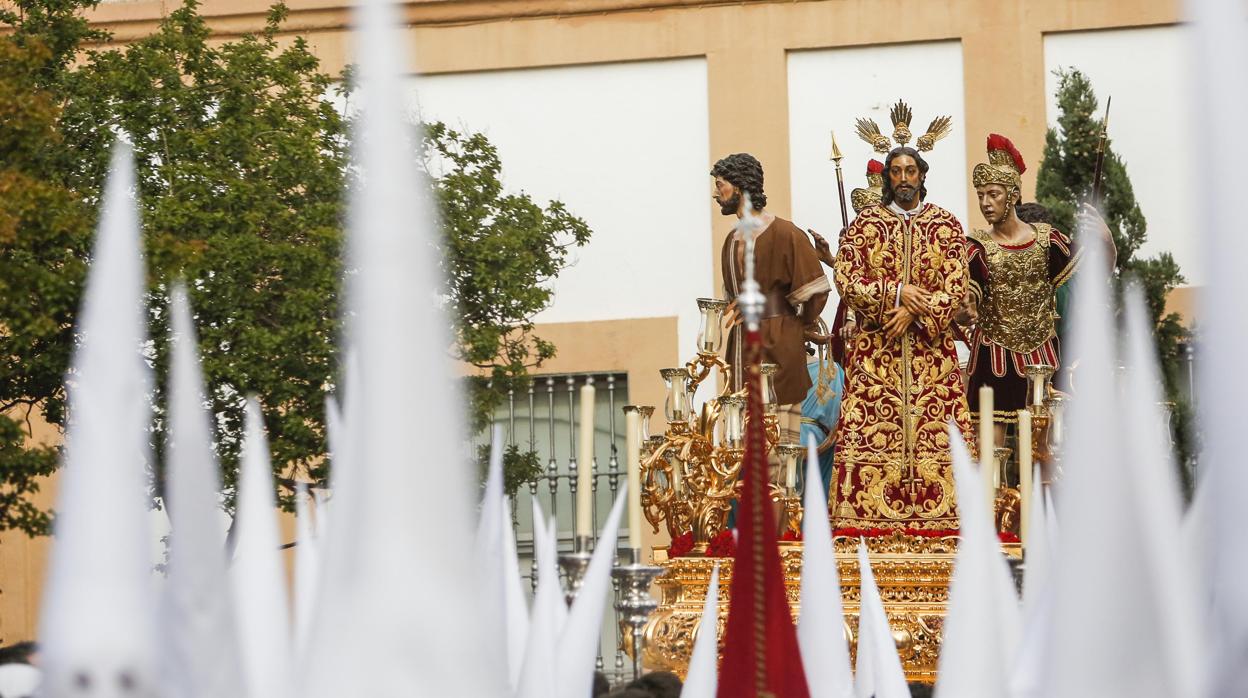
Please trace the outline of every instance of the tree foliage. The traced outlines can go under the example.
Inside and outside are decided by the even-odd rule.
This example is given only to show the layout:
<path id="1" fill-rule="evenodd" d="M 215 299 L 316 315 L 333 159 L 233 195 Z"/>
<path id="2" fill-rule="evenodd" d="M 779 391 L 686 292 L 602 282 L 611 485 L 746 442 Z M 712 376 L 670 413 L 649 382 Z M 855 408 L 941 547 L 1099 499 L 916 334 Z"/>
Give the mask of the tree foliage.
<path id="1" fill-rule="evenodd" d="M 167 298 L 172 283 L 182 279 L 190 292 L 228 496 L 235 482 L 246 394 L 261 397 L 276 474 L 288 484 L 294 475 L 326 478 L 324 400 L 338 373 L 342 231 L 348 163 L 347 122 L 330 97 L 350 89 L 345 77 L 326 74 L 303 37 L 279 37 L 287 8 L 274 4 L 261 31 L 224 42 L 213 39 L 195 0 L 189 0 L 165 17 L 154 34 L 118 48 L 90 48 L 107 35 L 91 29 L 81 16 L 91 0 L 18 0 L 0 19 L 12 33 L 0 38 L 0 106 L 6 116 L 0 136 L 0 341 L 0 398 L 6 406 L 37 408 L 52 425 L 64 425 L 63 383 L 74 341 L 73 318 L 79 306 L 96 213 L 113 141 L 122 136 L 133 144 L 148 263 L 151 355 L 157 374 L 155 446 L 163 441 L 162 405 L 168 360 Z M 590 230 L 556 201 L 540 207 L 527 196 L 503 191 L 498 153 L 485 138 L 432 124 L 426 130 L 427 157 L 447 236 L 442 256 L 449 277 L 448 306 L 459 320 L 453 354 L 487 373 L 473 386 L 473 420 L 479 425 L 527 370 L 553 355 L 555 348 L 533 336 L 532 316 L 551 300 L 544 282 L 564 268 L 567 246 L 585 244 Z M 22 499 L 35 478 L 56 468 L 56 450 L 28 444 L 19 419 L 0 419 L 0 478 Z M 46 528 L 46 513 L 12 508 L 14 520 L 0 508 L 0 528 L 17 526 L 36 533 Z M 279 487 L 279 497 L 288 507 L 294 490 Z"/>
<path id="2" fill-rule="evenodd" d="M 470 378 L 470 420 L 475 431 L 486 426 L 510 389 L 527 386 L 529 369 L 554 356 L 555 346 L 535 335 L 532 316 L 549 305 L 553 294 L 548 284 L 566 265 L 569 248 L 584 245 L 592 234 L 584 221 L 568 212 L 562 202 L 552 201 L 544 209 L 524 194 L 506 194 L 501 181 L 501 163 L 496 149 L 482 134 L 460 134 L 437 122 L 426 127 L 426 167 L 432 176 L 447 233 L 447 253 L 441 257 L 449 285 L 450 313 L 458 318 L 456 356 L 483 373 Z"/>
<path id="3" fill-rule="evenodd" d="M 58 102 L 55 95 L 41 85 L 58 59 L 54 50 L 38 36 L 0 36 L 0 206 L 0 405 L 0 529 L 17 528 L 33 534 L 47 530 L 48 515 L 29 503 L 29 496 L 39 490 L 39 477 L 50 474 L 57 466 L 57 451 L 52 447 L 31 442 L 30 419 L 41 416 L 55 424 L 64 420 L 64 398 L 61 383 L 73 344 L 72 320 L 77 301 L 75 290 L 85 275 L 91 212 L 63 182 L 50 155 L 64 145 L 57 128 Z"/>
<path id="4" fill-rule="evenodd" d="M 1167 400 L 1175 404 L 1176 440 L 1181 461 L 1185 462 L 1192 451 L 1190 405 L 1181 388 L 1185 369 L 1184 345 L 1190 337 L 1178 314 L 1164 311 L 1169 292 L 1186 280 L 1170 252 L 1163 252 L 1154 257 L 1139 257 L 1138 252 L 1147 239 L 1147 223 L 1136 201 L 1125 163 L 1112 147 L 1112 139 L 1107 139 L 1104 158 L 1101 209 L 1118 249 L 1117 267 L 1119 279 L 1137 283 L 1143 292 L 1150 317 L 1154 324 L 1158 353 L 1164 376 Z M 1090 80 L 1078 70 L 1058 70 L 1057 102 L 1060 112 L 1057 128 L 1047 130 L 1044 157 L 1037 176 L 1036 199 L 1050 210 L 1056 228 L 1076 233 L 1075 216 L 1079 204 L 1089 200 L 1103 115 Z"/>

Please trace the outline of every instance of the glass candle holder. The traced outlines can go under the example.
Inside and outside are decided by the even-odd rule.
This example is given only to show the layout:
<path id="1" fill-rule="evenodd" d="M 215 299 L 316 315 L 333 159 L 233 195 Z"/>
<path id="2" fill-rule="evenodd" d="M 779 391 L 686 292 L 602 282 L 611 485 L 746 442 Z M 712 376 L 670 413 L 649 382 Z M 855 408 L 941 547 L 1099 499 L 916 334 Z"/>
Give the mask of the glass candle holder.
<path id="1" fill-rule="evenodd" d="M 801 456 L 805 450 L 800 444 L 788 442 L 777 445 L 777 451 L 782 468 L 782 473 L 777 473 L 777 479 L 784 478 L 776 484 L 782 485 L 788 492 L 796 489 L 797 479 L 797 469 Z"/>
<path id="2" fill-rule="evenodd" d="M 637 407 L 640 417 L 640 441 L 643 445 L 650 437 L 650 420 L 655 410 L 655 406 L 641 405 Z"/>
<path id="3" fill-rule="evenodd" d="M 739 395 L 724 396 L 719 401 L 721 412 L 723 444 L 726 448 L 742 448 L 743 442 L 745 399 Z"/>
<path id="4" fill-rule="evenodd" d="M 777 398 L 774 386 L 775 378 L 779 368 L 778 364 L 766 363 L 762 363 L 760 369 L 761 375 L 760 379 L 762 399 L 766 414 L 775 414 L 777 410 Z"/>
<path id="5" fill-rule="evenodd" d="M 1013 452 L 1012 448 L 1004 447 L 996 447 L 993 451 L 995 464 L 994 481 L 995 489 L 999 490 L 1010 486 L 1008 474 L 1010 458 Z"/>
<path id="6" fill-rule="evenodd" d="M 722 325 L 723 315 L 728 305 L 727 301 L 708 298 L 698 298 L 697 303 L 700 313 L 700 324 L 697 339 L 697 350 L 699 354 L 718 354 L 722 345 L 723 331 Z"/>
<path id="7" fill-rule="evenodd" d="M 665 415 L 669 423 L 688 422 L 691 416 L 691 407 L 687 384 L 690 377 L 688 370 L 682 367 L 661 369 L 660 373 L 665 383 L 667 390 L 667 397 L 665 401 Z"/>
<path id="8" fill-rule="evenodd" d="M 1039 406 L 1044 404 L 1049 392 L 1048 388 L 1056 367 L 1046 364 L 1034 364 L 1026 366 L 1025 371 L 1029 383 L 1030 405 Z"/>
<path id="9" fill-rule="evenodd" d="M 1059 455 L 1064 442 L 1064 413 L 1066 399 L 1058 395 L 1052 395 L 1044 403 L 1049 415 L 1048 436 L 1048 446 L 1051 454 Z"/>
<path id="10" fill-rule="evenodd" d="M 670 466 L 671 470 L 671 475 L 669 484 L 674 495 L 679 495 L 682 489 L 684 480 L 684 464 L 680 457 L 679 449 L 673 448 L 668 448 L 665 453 L 665 458 Z"/>

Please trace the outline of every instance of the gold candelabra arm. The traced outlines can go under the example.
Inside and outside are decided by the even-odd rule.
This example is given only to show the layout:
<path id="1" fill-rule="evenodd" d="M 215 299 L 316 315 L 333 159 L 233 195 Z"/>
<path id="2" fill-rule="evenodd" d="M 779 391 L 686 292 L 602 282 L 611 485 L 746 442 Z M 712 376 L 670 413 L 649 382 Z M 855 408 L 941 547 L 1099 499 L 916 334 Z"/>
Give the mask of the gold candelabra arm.
<path id="1" fill-rule="evenodd" d="M 719 416 L 718 403 L 714 400 L 709 400 L 703 404 L 699 418 L 697 431 L 700 436 L 709 441 L 713 438 L 714 428 Z"/>
<path id="2" fill-rule="evenodd" d="M 784 508 L 784 513 L 787 529 L 795 537 L 800 536 L 802 529 L 803 512 L 802 497 L 795 492 L 790 492 L 783 498 Z"/>
<path id="3" fill-rule="evenodd" d="M 1019 490 L 1015 488 L 1001 488 L 995 501 L 995 521 L 998 532 L 1019 535 L 1021 510 L 1021 496 Z"/>
<path id="4" fill-rule="evenodd" d="M 675 492 L 672 486 L 671 466 L 665 457 L 671 441 L 662 437 L 653 437 L 649 455 L 644 456 L 640 467 L 641 491 L 641 502 L 643 514 L 656 533 L 662 524 L 669 520 Z M 660 473 L 664 475 L 665 482 L 661 482 L 659 478 Z"/>
<path id="5" fill-rule="evenodd" d="M 1051 459 L 1052 452 L 1049 446 L 1048 434 L 1049 426 L 1049 416 L 1043 407 L 1036 409 L 1034 405 L 1031 409 L 1032 415 L 1032 437 L 1033 459 L 1043 469 Z"/>
<path id="6" fill-rule="evenodd" d="M 766 438 L 765 451 L 769 454 L 773 448 L 779 444 L 780 438 L 780 428 L 778 415 L 774 414 L 764 414 L 764 429 Z"/>
<path id="7" fill-rule="evenodd" d="M 728 364 L 718 354 L 708 353 L 700 353 L 686 364 L 686 368 L 689 372 L 690 378 L 688 384 L 690 392 L 694 392 L 699 384 L 707 378 L 713 370 L 717 370 L 722 374 L 730 371 Z"/>

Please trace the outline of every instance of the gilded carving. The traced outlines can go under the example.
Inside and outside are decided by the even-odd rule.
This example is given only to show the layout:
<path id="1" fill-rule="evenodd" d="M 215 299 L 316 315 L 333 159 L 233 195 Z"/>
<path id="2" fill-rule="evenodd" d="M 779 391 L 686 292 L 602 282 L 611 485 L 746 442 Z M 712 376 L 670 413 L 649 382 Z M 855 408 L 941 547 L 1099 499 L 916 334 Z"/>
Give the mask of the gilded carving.
<path id="1" fill-rule="evenodd" d="M 943 621 L 948 598 L 948 588 L 957 546 L 956 537 L 920 537 L 896 532 L 866 539 L 874 573 L 908 680 L 931 682 L 935 680 Z M 644 629 L 646 639 L 643 661 L 648 668 L 670 670 L 684 676 L 701 621 L 701 615 L 711 571 L 718 562 L 720 573 L 720 595 L 718 619 L 721 643 L 727 617 L 732 579 L 732 558 L 683 557 L 669 560 L 658 550 L 656 562 L 667 570 L 655 583 L 662 604 Z M 858 539 L 843 537 L 835 541 L 851 657 L 856 650 L 860 579 L 857 558 Z M 800 610 L 801 543 L 781 544 L 781 558 L 786 580 L 786 592 L 795 620 Z"/>

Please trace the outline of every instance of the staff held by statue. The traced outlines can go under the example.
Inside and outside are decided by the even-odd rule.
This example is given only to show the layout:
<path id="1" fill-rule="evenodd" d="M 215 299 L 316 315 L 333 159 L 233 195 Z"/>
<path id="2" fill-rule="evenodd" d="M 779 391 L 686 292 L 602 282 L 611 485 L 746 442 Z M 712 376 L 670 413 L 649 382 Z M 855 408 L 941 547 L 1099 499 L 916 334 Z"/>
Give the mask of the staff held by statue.
<path id="1" fill-rule="evenodd" d="M 1099 210 L 1101 203 L 1103 179 L 1103 168 L 1107 139 L 1108 119 L 1112 96 L 1107 98 L 1105 115 L 1102 120 L 1098 140 L 1092 186 L 1091 199 L 1091 204 Z"/>
<path id="2" fill-rule="evenodd" d="M 842 227 L 845 228 L 849 226 L 841 162 L 843 155 L 838 146 L 835 137 L 835 133 L 831 131 L 832 149 L 830 159 L 835 163 L 840 209 L 842 220 Z"/>

